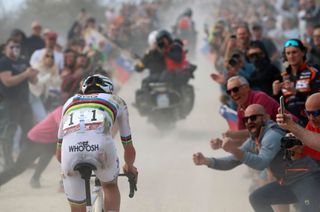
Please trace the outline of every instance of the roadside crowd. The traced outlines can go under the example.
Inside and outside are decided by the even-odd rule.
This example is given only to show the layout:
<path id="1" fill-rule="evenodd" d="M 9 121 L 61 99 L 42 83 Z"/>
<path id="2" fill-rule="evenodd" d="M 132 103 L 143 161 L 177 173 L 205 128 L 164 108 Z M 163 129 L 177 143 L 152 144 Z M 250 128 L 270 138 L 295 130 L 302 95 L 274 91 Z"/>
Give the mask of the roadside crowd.
<path id="1" fill-rule="evenodd" d="M 320 145 L 319 135 L 320 123 L 320 65 L 320 8 L 314 0 L 298 1 L 250 1 L 225 4 L 221 7 L 219 20 L 214 23 L 212 29 L 206 28 L 207 38 L 211 48 L 212 57 L 217 71 L 211 74 L 211 78 L 221 85 L 221 102 L 237 112 L 237 129 L 228 130 L 222 134 L 222 138 L 212 138 L 209 144 L 213 150 L 221 149 L 230 155 L 222 158 L 206 157 L 200 152 L 193 154 L 193 160 L 196 165 L 205 165 L 212 169 L 223 170 L 229 170 L 241 164 L 247 165 L 251 169 L 254 184 L 250 189 L 249 201 L 254 211 L 290 211 L 288 204 L 299 211 L 320 211 L 320 171 L 319 167 Z M 284 111 L 280 108 L 279 99 L 282 95 L 284 100 Z"/>

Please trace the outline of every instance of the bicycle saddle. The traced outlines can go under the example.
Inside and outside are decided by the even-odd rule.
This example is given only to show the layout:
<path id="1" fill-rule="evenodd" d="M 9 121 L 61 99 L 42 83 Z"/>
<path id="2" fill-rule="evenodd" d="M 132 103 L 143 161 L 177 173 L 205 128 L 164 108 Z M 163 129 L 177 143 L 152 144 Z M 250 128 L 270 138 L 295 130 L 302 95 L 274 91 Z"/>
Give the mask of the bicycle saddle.
<path id="1" fill-rule="evenodd" d="M 83 162 L 85 163 L 79 163 L 75 165 L 74 169 L 75 171 L 79 171 L 80 174 L 82 179 L 89 179 L 91 176 L 91 174 L 93 170 L 97 170 L 96 166 L 90 163 L 89 163 Z"/>

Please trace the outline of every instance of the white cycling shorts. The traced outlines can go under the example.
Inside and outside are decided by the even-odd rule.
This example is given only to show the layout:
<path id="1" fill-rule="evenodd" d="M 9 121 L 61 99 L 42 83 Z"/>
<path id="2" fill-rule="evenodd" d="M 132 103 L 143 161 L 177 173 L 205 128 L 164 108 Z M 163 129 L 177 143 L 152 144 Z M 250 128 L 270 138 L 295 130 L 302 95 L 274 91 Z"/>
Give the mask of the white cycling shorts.
<path id="1" fill-rule="evenodd" d="M 85 135 L 73 134 L 66 136 L 63 140 L 61 152 L 61 166 L 63 174 L 63 181 L 64 189 L 68 199 L 72 203 L 80 203 L 84 201 L 86 197 L 85 192 L 85 184 L 78 171 L 74 171 L 75 165 L 82 162 L 87 162 L 92 164 L 96 166 L 98 170 L 94 171 L 94 172 L 101 182 L 110 182 L 117 178 L 119 171 L 119 162 L 116 149 L 114 142 L 111 137 L 99 136 L 91 136 L 87 134 Z M 93 137 L 96 139 L 89 139 Z"/>

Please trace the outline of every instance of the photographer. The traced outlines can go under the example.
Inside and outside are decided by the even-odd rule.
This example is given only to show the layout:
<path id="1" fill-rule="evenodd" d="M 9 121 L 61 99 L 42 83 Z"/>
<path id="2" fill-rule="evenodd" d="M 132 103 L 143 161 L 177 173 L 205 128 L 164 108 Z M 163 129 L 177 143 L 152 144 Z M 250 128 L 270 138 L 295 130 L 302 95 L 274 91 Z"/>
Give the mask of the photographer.
<path id="1" fill-rule="evenodd" d="M 310 158 L 306 157 L 296 160 L 283 159 L 284 149 L 281 149 L 281 140 L 285 132 L 277 126 L 275 122 L 268 120 L 263 107 L 257 104 L 252 104 L 245 111 L 245 115 L 242 119 L 251 135 L 240 148 L 232 139 L 227 137 L 223 139 L 222 147 L 224 151 L 231 153 L 232 155 L 221 158 L 210 158 L 204 157 L 202 153 L 198 152 L 193 155 L 193 160 L 196 165 L 206 165 L 210 168 L 220 170 L 229 170 L 234 168 L 239 165 L 244 164 L 254 169 L 262 170 L 268 167 L 277 181 L 269 183 L 259 188 L 250 194 L 250 202 L 254 210 L 258 212 L 273 211 L 272 205 L 279 204 L 283 204 L 298 203 L 301 212 L 312 211 L 319 211 L 320 207 L 320 178 L 318 165 Z"/>
<path id="2" fill-rule="evenodd" d="M 291 115 L 287 114 L 280 114 L 282 113 L 277 114 L 277 122 L 279 126 L 289 131 L 306 146 L 303 147 L 303 154 L 308 155 L 314 159 L 320 161 L 320 122 L 320 93 L 315 93 L 308 97 L 305 106 L 305 111 L 308 117 L 308 125 L 304 128 L 299 125 L 294 121 L 292 119 Z"/>

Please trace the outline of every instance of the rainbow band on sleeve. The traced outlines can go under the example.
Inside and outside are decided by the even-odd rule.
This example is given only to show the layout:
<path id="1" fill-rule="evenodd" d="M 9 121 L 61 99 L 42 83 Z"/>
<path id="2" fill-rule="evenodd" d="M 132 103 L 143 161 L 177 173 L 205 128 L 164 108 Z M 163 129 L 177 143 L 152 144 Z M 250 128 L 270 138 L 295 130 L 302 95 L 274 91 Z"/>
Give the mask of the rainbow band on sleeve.
<path id="1" fill-rule="evenodd" d="M 72 102 L 66 109 L 64 115 L 70 113 L 75 110 L 82 108 L 94 108 L 99 109 L 105 111 L 109 114 L 113 121 L 114 123 L 117 115 L 117 110 L 115 106 L 107 100 L 99 98 L 92 98 L 76 97 Z"/>
<path id="2" fill-rule="evenodd" d="M 121 135 L 121 141 L 123 145 L 133 144 L 132 143 L 132 139 L 130 134 L 129 136 L 123 137 Z"/>

